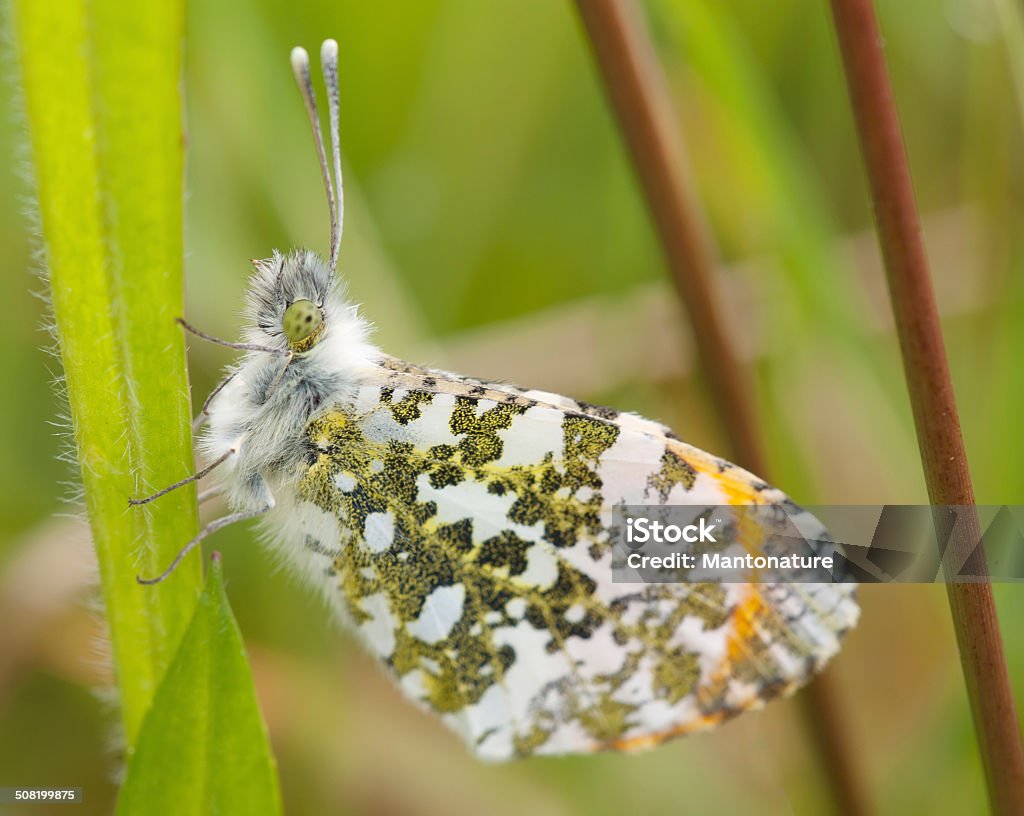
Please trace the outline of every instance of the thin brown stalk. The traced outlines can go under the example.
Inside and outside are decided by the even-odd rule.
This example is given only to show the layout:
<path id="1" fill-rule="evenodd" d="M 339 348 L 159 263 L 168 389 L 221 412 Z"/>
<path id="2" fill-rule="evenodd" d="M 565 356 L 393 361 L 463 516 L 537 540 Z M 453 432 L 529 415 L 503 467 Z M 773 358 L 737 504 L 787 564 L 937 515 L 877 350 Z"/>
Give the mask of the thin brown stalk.
<path id="1" fill-rule="evenodd" d="M 932 505 L 973 506 L 975 501 L 953 389 L 897 113 L 883 52 L 883 42 L 871 0 L 833 0 L 832 8 L 848 86 L 875 209 L 875 215 L 927 487 Z M 946 587 L 992 807 L 1000 814 L 1024 814 L 1024 753 L 990 583 L 948 583 Z M 951 544 L 953 562 L 963 564 L 971 553 L 962 550 L 978 538 L 977 516 L 971 513 L 969 534 Z"/>
<path id="2" fill-rule="evenodd" d="M 641 13 L 632 0 L 576 0 L 609 98 L 645 196 L 676 288 L 689 318 L 702 371 L 709 383 L 712 400 L 728 435 L 736 462 L 764 476 L 767 468 L 754 417 L 752 396 L 713 286 L 715 253 L 688 175 L 682 141 L 663 75 Z M 863 814 L 869 810 L 852 755 L 840 707 L 827 674 L 816 679 L 801 697 L 809 728 L 829 778 L 837 809 L 846 814 Z"/>
<path id="3" fill-rule="evenodd" d="M 703 373 L 708 380 L 712 399 L 732 442 L 736 459 L 752 470 L 761 474 L 765 469 L 753 413 L 753 401 L 712 284 L 715 256 L 690 180 L 670 97 L 644 22 L 632 0 L 577 0 L 577 7 L 586 28 L 605 85 L 667 259 L 671 277 L 689 317 Z"/>

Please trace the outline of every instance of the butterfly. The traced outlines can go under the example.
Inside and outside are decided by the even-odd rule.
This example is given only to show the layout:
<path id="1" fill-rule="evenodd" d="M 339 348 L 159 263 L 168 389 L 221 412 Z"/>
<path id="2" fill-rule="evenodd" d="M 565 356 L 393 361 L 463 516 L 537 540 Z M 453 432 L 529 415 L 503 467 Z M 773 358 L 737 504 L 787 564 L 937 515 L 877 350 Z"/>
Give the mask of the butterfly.
<path id="1" fill-rule="evenodd" d="M 336 274 L 343 224 L 343 195 L 338 128 L 337 43 L 327 39 L 320 52 L 329 105 L 330 163 L 324 146 L 306 50 L 294 48 L 290 61 L 309 116 L 331 216 L 330 256 L 299 250 L 254 262 L 243 343 L 220 341 L 180 321 L 189 332 L 245 352 L 204 404 L 196 425 L 209 421 L 199 445 L 210 465 L 135 505 L 217 472 L 223 493 L 232 512 L 206 526 L 162 575 L 142 582 L 161 582 L 199 541 L 228 524 L 259 517 L 267 537 L 384 665 L 407 697 L 436 712 L 483 759 L 649 748 L 679 735 L 706 729 L 801 686 L 834 655 L 860 613 L 850 583 L 623 583 L 612 580 L 611 510 L 618 505 L 758 505 L 795 507 L 784 494 L 736 466 L 684 443 L 660 423 L 554 394 L 413 365 L 388 356 L 371 343 L 369 329 Z M 813 538 L 828 541 L 828 535 L 809 515 Z"/>

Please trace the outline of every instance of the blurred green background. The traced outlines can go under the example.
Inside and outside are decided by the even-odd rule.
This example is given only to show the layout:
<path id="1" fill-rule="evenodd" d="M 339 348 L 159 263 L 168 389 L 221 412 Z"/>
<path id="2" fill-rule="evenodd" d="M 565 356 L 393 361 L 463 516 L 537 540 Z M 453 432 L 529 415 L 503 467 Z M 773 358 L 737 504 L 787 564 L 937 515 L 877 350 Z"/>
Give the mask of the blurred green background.
<path id="1" fill-rule="evenodd" d="M 411 360 L 571 394 L 664 419 L 691 444 L 729 454 L 694 363 L 686 328 L 571 3 L 552 0 L 286 3 L 275 0 L 213 0 L 190 4 L 185 83 L 187 110 L 186 290 L 189 320 L 216 335 L 236 337 L 249 260 L 296 245 L 327 249 L 326 209 L 304 113 L 288 67 L 289 48 L 334 36 L 340 43 L 347 218 L 341 268 L 385 350 Z M 722 257 L 721 289 L 753 379 L 774 482 L 802 503 L 921 502 L 925 493 L 856 143 L 826 3 L 661 1 L 644 4 L 669 78 L 699 190 Z M 216 535 L 276 753 L 288 813 L 819 813 L 828 807 L 823 775 L 792 700 L 645 755 L 536 759 L 502 767 L 480 765 L 435 721 L 410 707 L 328 615 L 242 528 Z M 1015 77 L 1008 54 L 1021 49 L 1021 11 L 999 0 L 881 2 L 880 15 L 924 224 L 979 502 L 1024 504 L 1024 384 L 1023 73 Z M 0 580 L 0 784 L 83 786 L 87 800 L 75 813 L 109 812 L 118 768 L 101 623 L 94 601 L 87 531 L 66 502 L 75 484 L 55 422 L 63 409 L 50 383 L 60 364 L 45 354 L 44 307 L 33 291 L 26 155 L 10 46 L 4 50 L 0 144 L 0 237 L 5 314 L 0 335 Z M 897 586 L 863 589 L 864 618 L 834 666 L 858 761 L 881 813 L 982 812 L 984 789 L 942 587 Z M 1024 699 L 1024 587 L 1003 585 L 996 594 L 1018 699 Z M 192 344 L 191 374 L 196 406 L 230 358 L 226 349 Z"/>

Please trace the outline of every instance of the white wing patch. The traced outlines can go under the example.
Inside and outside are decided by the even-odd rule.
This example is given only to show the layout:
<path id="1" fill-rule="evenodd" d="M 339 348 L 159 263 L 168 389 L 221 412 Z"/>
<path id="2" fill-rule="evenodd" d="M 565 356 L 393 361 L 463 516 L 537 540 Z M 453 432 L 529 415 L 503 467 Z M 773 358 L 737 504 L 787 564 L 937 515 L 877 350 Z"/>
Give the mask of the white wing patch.
<path id="1" fill-rule="evenodd" d="M 367 547 L 374 553 L 381 553 L 387 551 L 394 546 L 394 517 L 391 513 L 381 512 L 367 514 L 365 522 L 365 534 L 364 539 Z"/>
<path id="2" fill-rule="evenodd" d="M 449 637 L 454 626 L 463 615 L 466 590 L 465 585 L 455 584 L 450 586 L 441 586 L 435 589 L 424 601 L 420 615 L 417 619 L 408 625 L 408 632 L 425 643 L 433 645 Z"/>

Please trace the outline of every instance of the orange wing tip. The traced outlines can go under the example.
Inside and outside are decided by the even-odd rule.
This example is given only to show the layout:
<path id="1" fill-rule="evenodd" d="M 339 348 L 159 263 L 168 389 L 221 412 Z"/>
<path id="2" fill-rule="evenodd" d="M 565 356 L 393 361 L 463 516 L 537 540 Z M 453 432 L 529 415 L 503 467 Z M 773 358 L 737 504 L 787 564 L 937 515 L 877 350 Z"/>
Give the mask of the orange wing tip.
<path id="1" fill-rule="evenodd" d="M 668 730 L 596 744 L 593 748 L 593 752 L 605 751 L 634 752 L 650 750 L 672 739 L 714 728 L 729 718 L 732 713 L 724 710 L 701 716 L 688 722 L 677 725 Z"/>

